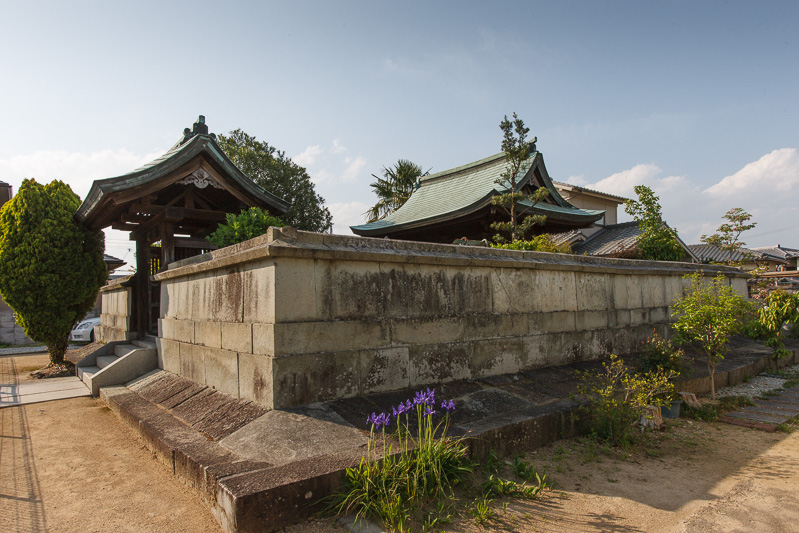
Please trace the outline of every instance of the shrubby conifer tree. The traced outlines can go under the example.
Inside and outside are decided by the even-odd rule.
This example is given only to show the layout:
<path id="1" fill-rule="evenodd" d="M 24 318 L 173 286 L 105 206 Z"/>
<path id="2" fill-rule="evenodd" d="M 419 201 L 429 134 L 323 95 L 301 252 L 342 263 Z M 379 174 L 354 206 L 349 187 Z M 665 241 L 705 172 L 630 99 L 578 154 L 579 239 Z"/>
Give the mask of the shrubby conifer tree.
<path id="1" fill-rule="evenodd" d="M 25 179 L 16 195 L 0 209 L 0 292 L 6 302 L 16 313 L 17 322 L 32 340 L 45 343 L 50 354 L 50 363 L 61 363 L 68 344 L 68 336 L 73 325 L 82 319 L 93 306 L 99 289 L 107 280 L 107 269 L 103 259 L 105 237 L 101 231 L 89 231 L 79 226 L 74 217 L 81 201 L 67 184 L 57 180 L 43 186 L 32 179 Z"/>

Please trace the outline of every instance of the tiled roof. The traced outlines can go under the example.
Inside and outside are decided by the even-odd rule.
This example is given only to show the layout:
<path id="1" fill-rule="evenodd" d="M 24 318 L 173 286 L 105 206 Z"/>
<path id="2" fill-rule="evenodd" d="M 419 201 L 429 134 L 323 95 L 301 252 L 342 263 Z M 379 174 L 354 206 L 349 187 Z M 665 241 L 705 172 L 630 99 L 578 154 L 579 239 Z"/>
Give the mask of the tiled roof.
<path id="1" fill-rule="evenodd" d="M 580 191 L 612 198 L 620 203 L 623 203 L 629 199 L 627 198 L 616 195 L 593 189 L 588 188 L 573 184 L 564 182 L 561 182 L 553 180 L 553 184 L 559 188 L 568 187 Z"/>
<path id="2" fill-rule="evenodd" d="M 762 253 L 751 249 L 743 248 L 734 251 L 726 250 L 717 245 L 705 244 L 688 245 L 691 250 L 701 262 L 717 262 L 721 263 L 750 261 L 754 259 L 759 259 L 763 257 Z"/>
<path id="3" fill-rule="evenodd" d="M 635 249 L 637 245 L 637 241 L 640 231 L 637 221 L 632 221 L 624 223 L 611 225 L 607 225 L 583 242 L 573 246 L 573 250 L 577 254 L 595 255 L 599 256 L 616 255 L 631 251 Z"/>
<path id="4" fill-rule="evenodd" d="M 450 220 L 475 211 L 487 205 L 491 197 L 508 191 L 508 187 L 497 183 L 505 169 L 505 156 L 503 152 L 472 163 L 427 176 L 420 181 L 420 185 L 403 206 L 385 218 L 372 223 L 351 227 L 355 233 L 365 235 L 382 234 L 390 231 L 422 226 L 443 220 Z M 557 191 L 546 173 L 542 154 L 536 151 L 532 153 L 520 172 L 519 188 L 532 179 L 532 168 L 538 168 L 545 186 L 551 191 L 548 199 L 534 206 L 528 201 L 518 202 L 528 207 L 530 212 L 543 214 L 558 220 L 584 221 L 589 223 L 602 217 L 604 211 L 579 209 L 568 203 Z"/>
<path id="5" fill-rule="evenodd" d="M 752 248 L 751 250 L 776 258 L 785 260 L 786 259 L 791 259 L 799 256 L 799 250 L 791 248 L 788 248 L 779 245 L 775 246 L 761 247 Z"/>

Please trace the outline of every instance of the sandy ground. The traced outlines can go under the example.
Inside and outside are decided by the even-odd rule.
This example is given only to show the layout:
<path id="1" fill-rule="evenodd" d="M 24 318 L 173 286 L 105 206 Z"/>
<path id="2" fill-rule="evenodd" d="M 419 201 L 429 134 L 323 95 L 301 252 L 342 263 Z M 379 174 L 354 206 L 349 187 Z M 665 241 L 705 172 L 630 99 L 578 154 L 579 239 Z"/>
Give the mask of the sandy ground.
<path id="1" fill-rule="evenodd" d="M 602 450 L 588 441 L 561 441 L 543 449 L 528 451 L 524 458 L 547 472 L 555 487 L 542 499 L 531 502 L 512 500 L 494 502 L 497 518 L 484 526 L 484 530 L 530 532 L 640 532 L 700 532 L 799 531 L 799 434 L 767 433 L 719 423 L 709 424 L 681 419 L 630 453 Z M 212 532 L 221 531 L 208 509 L 141 445 L 137 438 L 98 399 L 82 398 L 0 409 L 0 532 L 52 531 L 57 532 Z M 0 357 L 0 374 L 8 369 L 12 358 L 21 379 L 46 362 L 46 356 L 19 356 L 14 358 Z M 347 530 L 329 520 L 312 520 L 288 529 L 292 533 Z M 443 531 L 481 531 L 470 518 L 462 518 L 441 527 Z M 503 475 L 514 478 L 508 470 Z"/>
<path id="2" fill-rule="evenodd" d="M 207 507 L 144 448 L 137 438 L 99 399 L 78 398 L 0 409 L 0 532 L 220 532 L 220 528 Z M 28 355 L 13 357 L 0 357 L 0 378 L 6 377 L 14 366 L 21 381 L 28 379 L 27 373 L 47 363 L 47 355 Z"/>

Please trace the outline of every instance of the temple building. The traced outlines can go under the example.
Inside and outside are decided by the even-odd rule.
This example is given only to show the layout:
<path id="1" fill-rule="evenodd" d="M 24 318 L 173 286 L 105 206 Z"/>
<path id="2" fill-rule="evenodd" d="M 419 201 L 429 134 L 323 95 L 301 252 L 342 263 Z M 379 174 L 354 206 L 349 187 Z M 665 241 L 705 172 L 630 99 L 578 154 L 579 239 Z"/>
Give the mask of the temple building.
<path id="1" fill-rule="evenodd" d="M 371 223 L 350 227 L 355 234 L 362 236 L 444 243 L 450 243 L 464 237 L 470 240 L 492 239 L 496 232 L 489 227 L 495 221 L 507 221 L 509 217 L 502 208 L 492 204 L 492 197 L 509 192 L 510 183 L 498 183 L 506 167 L 505 154 L 499 153 L 472 163 L 421 178 L 416 189 L 404 205 L 383 219 Z M 517 190 L 529 195 L 542 187 L 549 190 L 549 196 L 536 204 L 525 198 L 516 204 L 519 221 L 529 215 L 546 215 L 546 224 L 534 228 L 535 233 L 560 233 L 604 222 L 606 209 L 580 208 L 566 200 L 548 174 L 542 153 L 537 151 L 534 139 L 530 144 L 530 155 L 517 178 Z"/>
<path id="2" fill-rule="evenodd" d="M 76 215 L 78 221 L 90 229 L 99 230 L 107 227 L 130 232 L 130 239 L 136 241 L 136 275 L 130 281 L 135 287 L 134 311 L 135 321 L 134 330 L 140 337 L 156 333 L 159 314 L 159 286 L 150 277 L 172 262 L 216 248 L 204 239 L 231 213 L 236 214 L 249 207 L 260 207 L 276 217 L 286 212 L 291 205 L 258 186 L 231 161 L 216 142 L 216 136 L 209 132 L 204 116 L 200 116 L 191 129 L 186 127 L 180 140 L 162 156 L 140 168 L 122 176 L 95 181 Z"/>

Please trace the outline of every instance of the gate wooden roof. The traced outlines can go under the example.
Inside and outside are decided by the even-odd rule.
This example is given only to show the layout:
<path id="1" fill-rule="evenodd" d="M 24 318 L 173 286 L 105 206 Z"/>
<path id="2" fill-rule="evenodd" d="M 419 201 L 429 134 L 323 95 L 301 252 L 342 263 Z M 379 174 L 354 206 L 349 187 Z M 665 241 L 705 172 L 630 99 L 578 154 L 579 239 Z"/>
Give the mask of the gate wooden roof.
<path id="1" fill-rule="evenodd" d="M 212 232 L 228 213 L 237 213 L 248 207 L 260 207 L 277 216 L 287 212 L 290 204 L 258 186 L 229 159 L 218 145 L 214 134 L 209 134 L 204 117 L 200 116 L 192 129 L 185 128 L 183 138 L 162 156 L 138 169 L 122 176 L 95 181 L 76 215 L 77 220 L 89 228 L 96 230 L 108 227 L 131 232 L 131 239 L 158 240 L 157 228 L 165 222 L 171 223 L 175 233 L 201 238 Z"/>

